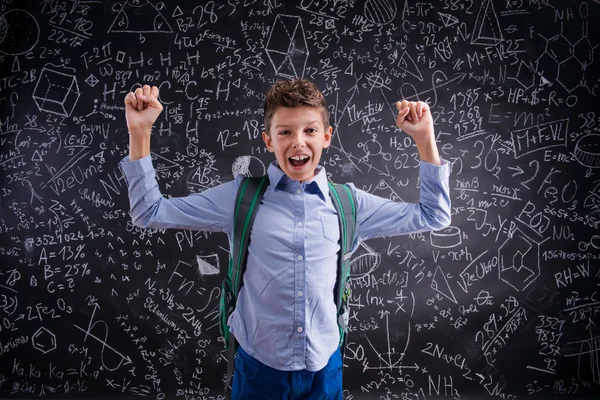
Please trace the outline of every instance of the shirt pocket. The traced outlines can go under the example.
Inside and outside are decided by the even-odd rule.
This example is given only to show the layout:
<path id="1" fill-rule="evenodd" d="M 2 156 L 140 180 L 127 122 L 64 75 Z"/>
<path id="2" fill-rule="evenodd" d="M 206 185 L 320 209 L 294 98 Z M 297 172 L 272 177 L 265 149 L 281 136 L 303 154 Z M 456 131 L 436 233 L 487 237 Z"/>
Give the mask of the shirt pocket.
<path id="1" fill-rule="evenodd" d="M 330 216 L 321 216 L 321 220 L 323 231 L 323 236 L 332 242 L 337 242 L 339 239 L 339 224 L 337 216 L 334 215 Z"/>

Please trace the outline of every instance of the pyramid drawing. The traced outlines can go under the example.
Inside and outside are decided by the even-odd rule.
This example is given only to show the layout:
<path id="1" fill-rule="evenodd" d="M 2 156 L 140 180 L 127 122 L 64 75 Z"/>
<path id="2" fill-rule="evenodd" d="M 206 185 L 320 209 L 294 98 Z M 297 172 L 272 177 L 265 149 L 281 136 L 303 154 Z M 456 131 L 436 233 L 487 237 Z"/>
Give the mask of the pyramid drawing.
<path id="1" fill-rule="evenodd" d="M 116 17 L 108 29 L 108 33 L 173 33 L 172 29 L 164 16 L 153 4 L 148 1 L 137 4 L 132 4 L 127 0 L 121 8 Z"/>
<path id="2" fill-rule="evenodd" d="M 265 49 L 268 57 L 277 75 L 289 78 L 302 78 L 309 53 L 302 22 L 299 16 L 295 16 L 280 14 L 276 18 L 273 24 L 267 44 Z"/>
<path id="3" fill-rule="evenodd" d="M 492 0 L 484 0 L 478 13 L 473 32 L 471 36 L 471 44 L 483 45 L 486 46 L 495 45 L 503 41 L 503 36 L 496 12 L 495 11 Z"/>

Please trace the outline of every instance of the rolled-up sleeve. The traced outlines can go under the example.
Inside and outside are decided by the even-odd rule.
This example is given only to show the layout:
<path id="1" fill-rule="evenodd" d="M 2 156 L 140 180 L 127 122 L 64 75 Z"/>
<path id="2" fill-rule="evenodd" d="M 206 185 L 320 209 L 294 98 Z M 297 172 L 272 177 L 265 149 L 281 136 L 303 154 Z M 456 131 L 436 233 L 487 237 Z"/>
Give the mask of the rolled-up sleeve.
<path id="1" fill-rule="evenodd" d="M 361 241 L 370 238 L 392 236 L 431 230 L 440 230 L 450 225 L 451 219 L 451 202 L 449 194 L 449 174 L 450 166 L 447 160 L 442 159 L 440 167 L 424 161 L 420 161 L 420 198 L 418 203 L 410 203 L 388 199 L 366 192 L 357 188 L 352 184 L 348 184 L 355 194 L 357 211 L 357 232 L 355 246 Z"/>

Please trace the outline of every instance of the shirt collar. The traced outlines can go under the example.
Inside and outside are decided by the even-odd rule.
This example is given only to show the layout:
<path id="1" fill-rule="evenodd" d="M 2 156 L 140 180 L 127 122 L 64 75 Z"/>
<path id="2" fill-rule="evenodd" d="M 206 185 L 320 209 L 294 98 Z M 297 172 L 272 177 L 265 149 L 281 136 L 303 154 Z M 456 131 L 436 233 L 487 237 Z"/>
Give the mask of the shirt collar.
<path id="1" fill-rule="evenodd" d="M 267 189 L 272 191 L 276 188 L 281 190 L 292 191 L 300 187 L 299 181 L 295 181 L 288 177 L 279 166 L 276 159 L 268 167 L 267 172 L 270 184 Z M 312 184 L 316 184 L 317 191 L 322 200 L 326 201 L 326 196 L 329 191 L 326 172 L 323 166 L 319 165 L 316 169 L 317 173 L 313 179 L 304 183 L 307 185 Z"/>

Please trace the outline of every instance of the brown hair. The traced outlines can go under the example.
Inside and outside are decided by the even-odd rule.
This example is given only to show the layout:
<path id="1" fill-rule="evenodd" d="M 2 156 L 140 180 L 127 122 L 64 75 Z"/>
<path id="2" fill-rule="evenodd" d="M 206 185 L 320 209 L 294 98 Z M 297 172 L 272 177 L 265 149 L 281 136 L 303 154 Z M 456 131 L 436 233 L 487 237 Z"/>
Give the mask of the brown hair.
<path id="1" fill-rule="evenodd" d="M 272 117 L 278 107 L 294 107 L 305 106 L 316 107 L 321 109 L 324 127 L 329 128 L 329 114 L 327 108 L 327 104 L 322 93 L 312 81 L 305 79 L 296 79 L 294 80 L 278 80 L 267 90 L 264 106 L 264 119 L 265 131 L 269 134 Z"/>

